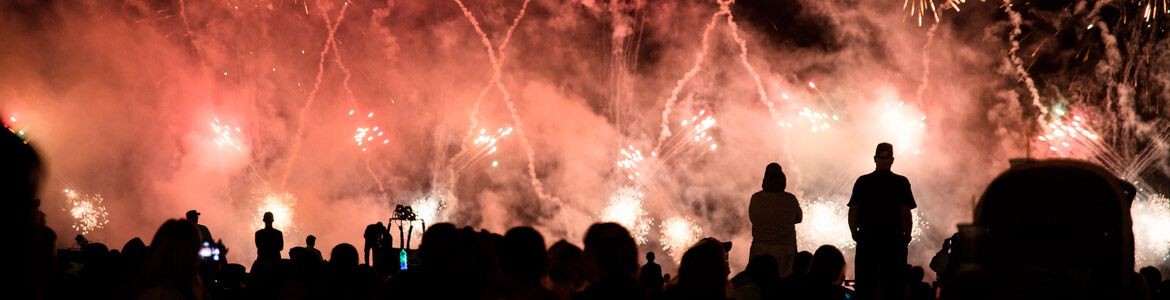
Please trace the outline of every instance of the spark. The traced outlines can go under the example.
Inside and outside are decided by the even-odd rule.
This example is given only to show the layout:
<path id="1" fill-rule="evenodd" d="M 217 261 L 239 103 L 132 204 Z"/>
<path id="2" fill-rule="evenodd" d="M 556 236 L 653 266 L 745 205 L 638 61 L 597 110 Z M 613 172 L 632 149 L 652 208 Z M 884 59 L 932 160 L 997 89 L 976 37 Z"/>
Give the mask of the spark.
<path id="1" fill-rule="evenodd" d="M 107 210 L 103 204 L 104 200 L 100 194 L 84 194 L 70 188 L 63 189 L 66 199 L 67 211 L 74 221 L 71 227 L 80 234 L 84 235 L 98 229 L 102 228 L 109 223 Z"/>
<path id="2" fill-rule="evenodd" d="M 389 144 L 390 140 L 385 135 L 385 133 L 380 126 L 374 124 L 374 112 L 370 112 L 365 115 L 365 121 L 360 123 L 361 125 L 356 128 L 352 139 L 362 152 L 367 152 L 370 146 L 383 145 Z M 355 113 L 356 109 L 352 109 L 348 112 L 348 116 L 355 117 Z"/>
<path id="3" fill-rule="evenodd" d="M 700 239 L 704 231 L 692 219 L 676 216 L 667 219 L 663 222 L 660 228 L 660 241 L 663 250 L 671 255 L 676 261 L 680 261 L 685 251 L 696 242 Z"/>
<path id="4" fill-rule="evenodd" d="M 886 105 L 886 109 L 882 111 L 880 118 L 881 125 L 886 136 L 892 137 L 895 145 L 899 145 L 896 151 L 899 154 L 907 153 L 917 155 L 921 154 L 921 146 L 926 133 L 926 125 L 925 121 L 927 117 L 919 112 L 914 107 L 905 105 L 904 101 L 898 101 L 897 104 Z"/>
<path id="5" fill-rule="evenodd" d="M 635 240 L 640 245 L 644 245 L 647 241 L 647 235 L 651 227 L 652 223 L 642 205 L 643 199 L 645 195 L 639 188 L 633 187 L 622 187 L 609 196 L 609 204 L 601 213 L 601 220 L 607 222 L 615 222 L 629 229 Z"/>
<path id="6" fill-rule="evenodd" d="M 799 202 L 803 213 L 803 223 L 796 224 L 796 228 L 800 249 L 815 249 L 822 245 L 832 245 L 842 249 L 850 249 L 856 246 L 848 227 L 847 210 L 843 204 L 838 201 L 827 201 L 819 196 L 816 200 Z"/>
<path id="7" fill-rule="evenodd" d="M 639 168 L 641 163 L 645 158 L 640 150 L 637 150 L 632 144 L 624 148 L 618 150 L 622 158 L 617 163 L 617 167 L 623 171 L 629 181 L 636 181 L 641 175 Z"/>
<path id="8" fill-rule="evenodd" d="M 923 26 L 925 20 L 933 19 L 936 24 L 941 21 L 941 12 L 947 9 L 953 9 L 957 12 L 960 11 L 960 4 L 966 3 L 966 0 L 942 0 L 941 3 L 936 3 L 936 0 L 904 0 L 903 10 L 908 12 L 908 16 L 916 19 L 919 27 Z"/>
<path id="9" fill-rule="evenodd" d="M 1156 266 L 1164 264 L 1170 257 L 1170 201 L 1166 196 L 1158 194 L 1151 194 L 1147 195 L 1140 195 L 1134 202 L 1131 208 L 1133 222 L 1136 262 L 1141 266 L 1152 265 Z"/>
<path id="10" fill-rule="evenodd" d="M 828 131 L 833 126 L 832 123 L 838 121 L 838 115 L 826 113 L 823 112 L 815 111 L 808 107 L 804 107 L 798 112 L 798 116 L 808 125 L 809 129 L 812 133 L 816 133 Z M 788 123 L 786 127 L 792 127 L 792 123 Z"/>
<path id="11" fill-rule="evenodd" d="M 281 230 L 287 234 L 297 229 L 295 225 L 296 213 L 295 208 L 297 200 L 295 196 L 289 193 L 269 193 L 261 196 L 256 211 L 255 218 L 254 229 L 259 229 L 264 228 L 263 215 L 267 212 L 271 212 L 274 217 L 273 227 Z"/>
<path id="12" fill-rule="evenodd" d="M 210 125 L 215 136 L 213 141 L 217 146 L 231 148 L 237 151 L 243 151 L 243 144 L 239 141 L 242 134 L 240 128 L 227 125 L 222 122 L 217 118 L 214 117 Z"/>

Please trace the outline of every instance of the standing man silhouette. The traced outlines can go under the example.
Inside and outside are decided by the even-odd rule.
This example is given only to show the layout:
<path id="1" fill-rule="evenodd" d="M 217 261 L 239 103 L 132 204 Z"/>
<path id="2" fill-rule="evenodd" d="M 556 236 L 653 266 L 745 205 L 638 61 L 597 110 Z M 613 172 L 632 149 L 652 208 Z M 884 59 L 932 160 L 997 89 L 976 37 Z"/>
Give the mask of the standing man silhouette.
<path id="1" fill-rule="evenodd" d="M 786 276 L 791 273 L 791 266 L 797 251 L 796 241 L 795 224 L 802 222 L 802 211 L 795 196 L 785 191 L 786 185 L 786 178 L 780 165 L 776 163 L 767 164 L 762 184 L 762 190 L 753 194 L 749 204 L 749 217 L 752 227 L 752 242 L 749 252 L 751 257 L 767 254 L 773 256 L 777 260 L 778 273 L 782 276 Z"/>
<path id="2" fill-rule="evenodd" d="M 375 257 L 381 253 L 381 241 L 386 234 L 387 236 L 387 228 L 380 221 L 375 224 L 371 224 L 367 226 L 363 234 L 364 242 L 364 260 L 366 265 L 372 265 L 371 256 L 371 251 L 374 251 Z"/>
<path id="3" fill-rule="evenodd" d="M 892 144 L 881 143 L 876 146 L 874 160 L 876 167 L 874 172 L 859 177 L 856 182 L 849 203 L 848 221 L 853 240 L 857 242 L 855 262 L 855 275 L 858 299 L 866 300 L 879 299 L 905 299 L 905 290 L 907 249 L 912 228 L 912 219 L 911 212 L 916 206 L 909 181 L 905 177 L 892 172 L 891 167 L 894 161 Z"/>
<path id="4" fill-rule="evenodd" d="M 264 262 L 273 262 L 278 261 L 282 258 L 280 253 L 283 249 L 284 244 L 282 232 L 272 227 L 275 218 L 271 212 L 266 212 L 263 216 L 263 221 L 266 227 L 255 232 L 255 242 L 257 249 L 257 261 Z"/>
<path id="5" fill-rule="evenodd" d="M 208 228 L 204 225 L 199 223 L 199 216 L 202 214 L 195 210 L 189 210 L 186 214 L 186 219 L 197 226 L 199 232 L 201 236 L 202 242 L 206 242 L 214 244 L 215 242 Z"/>
<path id="6" fill-rule="evenodd" d="M 645 256 L 647 263 L 643 265 L 639 274 L 639 281 L 644 289 L 646 290 L 648 295 L 653 296 L 658 296 L 664 285 L 661 266 L 655 262 L 655 252 L 647 252 Z"/>

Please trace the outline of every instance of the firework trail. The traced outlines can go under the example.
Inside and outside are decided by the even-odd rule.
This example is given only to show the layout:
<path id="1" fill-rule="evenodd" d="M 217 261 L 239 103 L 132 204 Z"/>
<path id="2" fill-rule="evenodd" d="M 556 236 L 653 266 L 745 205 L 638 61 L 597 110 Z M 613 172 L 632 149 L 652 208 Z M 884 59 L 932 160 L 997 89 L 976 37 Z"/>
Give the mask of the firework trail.
<path id="1" fill-rule="evenodd" d="M 915 99 L 917 105 L 925 106 L 923 98 L 927 88 L 930 84 L 931 67 L 932 59 L 931 61 L 930 50 L 940 23 L 933 23 L 926 34 L 927 41 L 922 45 L 922 66 L 923 70 L 920 79 L 920 83 L 916 90 Z"/>
<path id="2" fill-rule="evenodd" d="M 726 2 L 720 2 L 720 11 L 726 11 L 727 16 L 726 20 L 731 32 L 731 35 L 738 45 L 740 62 L 753 79 L 756 86 L 756 90 L 760 100 L 768 109 L 769 115 L 774 123 L 779 122 L 781 118 L 776 110 L 772 101 L 768 98 L 760 76 L 756 71 L 754 66 L 748 61 L 748 50 L 746 42 L 739 34 L 738 25 L 734 20 L 734 16 L 730 11 L 731 0 Z"/>
<path id="3" fill-rule="evenodd" d="M 667 219 L 663 222 L 660 228 L 660 242 L 663 250 L 671 255 L 677 262 L 681 261 L 682 256 L 686 250 L 700 239 L 704 231 L 692 220 L 688 218 L 675 216 Z"/>
<path id="4" fill-rule="evenodd" d="M 1003 9 L 1008 16 L 1013 27 L 1009 34 L 1008 40 L 1009 40 L 1011 47 L 1008 53 L 1008 59 L 1017 74 L 1024 82 L 1030 93 L 1033 106 L 1040 110 L 1040 114 L 1036 117 L 1043 123 L 1044 118 L 1048 113 L 1048 108 L 1041 103 L 1039 92 L 1033 80 L 1025 68 L 1023 61 L 1018 54 L 1020 48 L 1019 35 L 1023 33 L 1021 28 L 1022 20 L 1022 16 L 1012 8 L 1011 0 L 1004 0 Z"/>
<path id="5" fill-rule="evenodd" d="M 490 40 L 482 29 L 478 21 L 461 0 L 454 0 L 458 5 L 464 15 L 472 25 L 475 31 L 479 34 L 493 68 L 493 72 L 492 81 L 501 94 L 510 113 L 517 135 L 518 135 L 527 159 L 527 171 L 535 193 L 539 199 L 548 203 L 553 197 L 545 192 L 543 184 L 537 176 L 535 168 L 535 153 L 525 133 L 522 120 L 510 94 L 503 85 L 501 78 L 502 76 L 502 63 L 497 57 Z"/>
<path id="6" fill-rule="evenodd" d="M 85 235 L 95 230 L 102 228 L 109 223 L 107 210 L 103 204 L 104 200 L 101 195 L 97 194 L 92 195 L 79 193 L 75 189 L 67 188 L 63 190 L 66 197 L 67 211 L 74 221 L 71 227 L 80 234 Z"/>
<path id="7" fill-rule="evenodd" d="M 327 48 L 330 48 L 333 54 L 336 65 L 343 75 L 342 80 L 343 89 L 351 105 L 351 109 L 347 115 L 353 116 L 358 105 L 356 97 L 350 85 L 352 74 L 350 70 L 346 65 L 340 51 L 339 44 L 335 39 L 331 38 L 327 40 Z M 371 127 L 360 127 L 356 128 L 355 141 L 361 148 L 361 152 L 367 152 L 368 148 L 364 144 L 375 139 L 375 135 L 380 139 L 384 134 L 378 125 Z M 385 196 L 385 189 L 384 184 L 381 179 L 373 169 L 370 157 L 369 155 L 363 155 L 365 170 L 377 187 L 380 195 Z M 321 17 L 324 19 L 327 30 L 335 31 L 344 17 L 344 11 L 349 2 L 344 2 L 341 14 L 337 17 L 336 26 L 327 13 L 328 10 L 323 7 L 318 3 L 321 10 Z M 371 111 L 367 116 L 368 119 L 372 119 L 374 114 Z M 383 144 L 389 144 L 389 139 L 383 139 Z"/>
<path id="8" fill-rule="evenodd" d="M 717 24 L 718 18 L 730 12 L 721 8 L 722 9 L 712 15 L 709 22 L 703 32 L 701 39 L 701 44 L 700 51 L 695 54 L 695 59 L 690 69 L 680 78 L 672 89 L 670 97 L 665 101 L 662 113 L 662 118 L 660 127 L 661 131 L 654 151 L 657 152 L 662 145 L 672 134 L 670 127 L 670 114 L 681 90 L 701 69 L 709 49 L 709 40 L 710 34 Z"/>
<path id="9" fill-rule="evenodd" d="M 348 8 L 348 2 L 344 2 L 333 25 L 329 28 L 327 37 L 319 56 L 318 69 L 313 86 L 304 105 L 299 112 L 296 128 L 290 148 L 291 150 L 286 167 L 280 181 L 282 189 L 287 183 L 288 178 L 299 154 L 301 141 L 303 137 L 305 124 L 309 109 L 315 101 L 321 85 L 324 76 L 326 56 L 330 51 L 335 40 L 335 34 L 344 19 L 345 13 Z M 328 16 L 326 20 L 328 25 Z"/>
<path id="10" fill-rule="evenodd" d="M 466 141 L 472 138 L 476 129 L 479 125 L 478 114 L 482 101 L 486 95 L 494 86 L 495 79 L 497 74 L 493 73 L 493 80 L 485 85 L 479 92 L 472 106 L 469 116 L 469 126 L 462 143 L 460 143 L 460 152 L 453 157 L 461 156 L 466 150 Z M 514 31 L 517 28 L 520 21 L 525 15 L 530 0 L 525 0 L 522 5 L 520 10 L 505 33 L 504 39 L 496 50 L 488 50 L 491 51 L 496 51 L 499 58 L 499 63 L 501 67 L 505 64 L 506 60 L 505 52 L 509 44 Z M 487 38 L 485 34 L 482 38 Z M 490 38 L 488 43 L 490 45 Z"/>
<path id="11" fill-rule="evenodd" d="M 808 87 L 816 92 L 819 97 L 829 108 L 833 115 L 836 120 L 837 112 L 835 108 L 829 99 L 819 88 L 813 81 L 809 81 L 807 84 Z"/>

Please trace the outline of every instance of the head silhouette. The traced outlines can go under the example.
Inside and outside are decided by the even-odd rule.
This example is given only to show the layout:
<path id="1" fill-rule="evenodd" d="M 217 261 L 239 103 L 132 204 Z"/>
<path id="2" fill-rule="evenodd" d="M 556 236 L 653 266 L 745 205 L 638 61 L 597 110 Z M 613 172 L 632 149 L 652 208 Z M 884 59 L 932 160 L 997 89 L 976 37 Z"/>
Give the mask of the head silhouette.
<path id="1" fill-rule="evenodd" d="M 808 275 L 811 280 L 817 284 L 827 284 L 840 285 L 844 278 L 845 262 L 843 255 L 836 247 L 829 245 L 824 245 L 815 250 Z"/>
<path id="2" fill-rule="evenodd" d="M 334 247 L 331 252 L 330 259 L 330 263 L 337 267 L 356 267 L 358 263 L 358 252 L 355 247 L 347 243 L 343 243 Z"/>
<path id="3" fill-rule="evenodd" d="M 199 252 L 201 240 L 200 235 L 194 224 L 188 221 L 172 219 L 161 225 L 152 239 L 150 246 L 151 256 L 148 261 L 144 275 L 144 280 L 149 281 L 145 287 L 162 287 L 174 289 L 184 295 L 195 295 L 200 286 L 198 278 Z"/>
<path id="4" fill-rule="evenodd" d="M 272 223 L 274 222 L 274 217 L 273 213 L 269 212 L 265 212 L 263 216 L 263 222 L 265 223 L 266 227 L 272 227 Z"/>
<path id="5" fill-rule="evenodd" d="M 727 257 L 722 243 L 712 238 L 704 238 L 685 252 L 681 261 L 678 272 L 678 282 L 679 288 L 684 290 L 687 294 L 700 296 L 699 298 L 714 298 L 723 297 L 729 272 Z"/>
<path id="6" fill-rule="evenodd" d="M 783 192 L 786 187 L 786 177 L 782 170 L 782 167 L 777 163 L 773 162 L 768 164 L 766 167 L 763 179 L 762 186 L 763 191 L 768 192 Z"/>
<path id="7" fill-rule="evenodd" d="M 194 210 L 190 210 L 186 212 L 186 219 L 191 222 L 197 224 L 199 223 L 199 218 L 200 214 L 198 211 Z"/>
<path id="8" fill-rule="evenodd" d="M 316 237 L 313 235 L 308 235 L 306 238 L 306 244 L 308 248 L 314 248 L 316 240 Z"/>
<path id="9" fill-rule="evenodd" d="M 805 251 L 799 251 L 796 255 L 793 261 L 792 269 L 793 275 L 800 275 L 807 274 L 809 271 L 811 263 L 813 256 L 811 252 Z"/>
<path id="10" fill-rule="evenodd" d="M 507 231 L 503 238 L 499 251 L 501 267 L 503 273 L 519 281 L 538 285 L 546 270 L 546 256 L 545 243 L 542 235 L 531 227 L 516 227 Z"/>
<path id="11" fill-rule="evenodd" d="M 647 252 L 645 256 L 647 262 L 654 262 L 655 260 L 655 253 L 653 252 Z"/>
<path id="12" fill-rule="evenodd" d="M 591 279 L 597 279 L 611 277 L 633 277 L 637 270 L 637 247 L 628 230 L 616 223 L 598 223 L 592 225 L 587 231 L 584 241 L 585 247 L 584 251 L 586 263 Z"/>
<path id="13" fill-rule="evenodd" d="M 882 143 L 878 144 L 875 150 L 874 161 L 876 165 L 876 170 L 886 171 L 890 170 L 894 161 L 893 147 L 890 143 Z"/>

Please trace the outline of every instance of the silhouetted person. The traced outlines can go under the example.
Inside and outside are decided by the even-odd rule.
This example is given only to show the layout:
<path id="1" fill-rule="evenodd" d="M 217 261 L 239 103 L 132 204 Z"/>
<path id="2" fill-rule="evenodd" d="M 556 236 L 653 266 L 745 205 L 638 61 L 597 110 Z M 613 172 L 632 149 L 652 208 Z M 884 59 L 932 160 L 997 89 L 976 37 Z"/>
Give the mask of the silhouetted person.
<path id="1" fill-rule="evenodd" d="M 807 251 L 800 251 L 795 256 L 792 269 L 794 271 L 789 276 L 799 276 L 807 274 L 809 272 L 813 255 Z"/>
<path id="2" fill-rule="evenodd" d="M 802 212 L 796 197 L 792 194 L 784 191 L 786 184 L 786 178 L 779 164 L 775 163 L 769 163 L 766 168 L 762 185 L 762 190 L 752 195 L 749 206 L 749 216 L 752 226 L 752 243 L 750 247 L 750 258 L 763 254 L 769 254 L 776 259 L 779 273 L 784 276 L 790 273 L 793 258 L 796 252 L 796 243 L 795 224 L 802 222 Z"/>
<path id="3" fill-rule="evenodd" d="M 628 230 L 616 223 L 598 223 L 590 226 L 584 238 L 585 247 L 584 251 L 586 272 L 589 284 L 584 291 L 577 295 L 578 299 L 591 300 L 591 299 L 602 300 L 641 299 L 642 295 L 642 290 L 635 277 L 638 268 L 637 261 L 637 247 Z"/>
<path id="4" fill-rule="evenodd" d="M 281 231 L 273 228 L 274 217 L 271 212 L 266 212 L 263 216 L 264 228 L 255 232 L 255 242 L 257 249 L 257 262 L 278 262 L 281 258 L 281 252 L 284 246 L 283 235 Z"/>
<path id="5" fill-rule="evenodd" d="M 366 265 L 372 265 L 374 261 L 371 261 L 371 251 L 375 252 L 375 256 L 379 250 L 380 252 L 381 242 L 384 235 L 387 235 L 387 228 L 380 221 L 375 224 L 371 224 L 367 226 L 363 234 L 364 242 L 364 261 Z"/>
<path id="6" fill-rule="evenodd" d="M 500 263 L 501 274 L 489 291 L 486 299 L 556 299 L 555 295 L 550 291 L 544 288 L 541 281 L 546 273 L 546 253 L 544 240 L 542 235 L 531 227 L 518 227 L 509 229 L 497 246 Z"/>
<path id="7" fill-rule="evenodd" d="M 198 252 L 202 242 L 197 228 L 190 221 L 172 219 L 165 222 L 158 230 L 152 239 L 150 246 L 151 255 L 139 281 L 139 288 L 138 299 L 203 299 L 203 285 L 198 275 L 198 268 L 200 261 Z"/>
<path id="8" fill-rule="evenodd" d="M 319 262 L 323 259 L 322 254 L 320 250 L 315 247 L 316 243 L 316 237 L 313 235 L 308 235 L 306 238 L 306 246 L 305 248 L 309 255 L 309 259 Z"/>
<path id="9" fill-rule="evenodd" d="M 195 210 L 190 210 L 186 212 L 186 219 L 196 225 L 201 235 L 202 241 L 214 244 L 215 242 L 209 230 L 206 226 L 199 223 L 199 216 L 202 214 Z"/>
<path id="10" fill-rule="evenodd" d="M 874 159 L 876 166 L 875 172 L 858 177 L 849 202 L 849 225 L 853 240 L 857 242 L 855 274 L 858 297 L 863 300 L 880 299 L 904 299 L 905 290 L 907 249 L 912 228 L 911 210 L 917 207 L 907 178 L 890 171 L 894 160 L 892 144 L 880 143 L 876 148 Z"/>
<path id="11" fill-rule="evenodd" d="M 487 262 L 483 261 L 482 246 L 474 231 L 469 228 L 459 229 L 449 223 L 440 223 L 428 227 L 418 248 L 419 265 L 399 274 L 390 285 L 387 292 L 390 297 L 400 299 L 481 299 L 485 290 L 491 283 L 485 271 Z"/>
<path id="12" fill-rule="evenodd" d="M 1167 291 L 1161 291 L 1162 274 L 1158 269 L 1152 266 L 1148 266 L 1140 269 L 1139 272 L 1145 281 L 1150 299 L 1156 299 Z"/>
<path id="13" fill-rule="evenodd" d="M 734 287 L 735 299 L 742 300 L 780 299 L 780 284 L 781 280 L 775 258 L 767 254 L 763 254 L 751 258 L 744 271 L 733 277 L 731 281 Z"/>
<path id="14" fill-rule="evenodd" d="M 53 253 L 44 251 L 46 237 L 35 217 L 40 205 L 37 194 L 44 176 L 40 158 L 34 149 L 18 136 L 6 129 L 0 128 L 0 200 L 0 227 L 5 229 L 5 243 L 19 259 L 8 258 L 9 263 L 4 267 L 9 272 L 20 275 L 7 280 L 0 281 L 0 289 L 19 298 L 39 298 L 45 295 L 44 284 L 50 268 L 44 268 L 43 263 L 51 263 Z"/>
<path id="15" fill-rule="evenodd" d="M 923 282 L 925 275 L 924 267 L 915 266 L 910 269 L 908 281 L 909 283 L 909 295 L 908 299 L 913 300 L 935 300 L 935 294 L 933 289 L 929 283 Z"/>
<path id="16" fill-rule="evenodd" d="M 655 262 L 655 252 L 646 252 L 645 257 L 647 262 L 642 267 L 639 273 L 639 281 L 643 288 L 647 290 L 649 296 L 657 295 L 662 290 L 663 286 L 662 269 L 660 265 Z"/>
<path id="17" fill-rule="evenodd" d="M 330 259 L 326 267 L 326 273 L 322 282 L 322 287 L 316 291 L 319 293 L 312 298 L 323 299 L 368 299 L 372 296 L 375 283 L 375 279 L 373 271 L 369 266 L 359 265 L 357 248 L 347 243 L 342 243 L 332 248 Z"/>
<path id="18" fill-rule="evenodd" d="M 552 245 L 548 250 L 547 256 L 548 266 L 548 277 L 550 284 L 550 288 L 557 298 L 563 300 L 567 300 L 572 299 L 573 294 L 581 291 L 585 285 L 584 270 L 584 255 L 582 250 L 578 247 L 564 240 L 560 240 Z"/>
<path id="19" fill-rule="evenodd" d="M 1099 166 L 1079 161 L 1067 160 L 1040 160 L 1017 163 L 990 183 L 976 205 L 971 224 L 959 224 L 960 238 L 952 252 L 949 267 L 956 270 L 940 287 L 940 299 L 1144 299 L 1140 281 L 1134 270 L 1134 242 L 1130 212 L 1134 187 Z"/>
<path id="20" fill-rule="evenodd" d="M 847 299 L 848 291 L 842 287 L 845 271 L 845 262 L 843 254 L 835 247 L 828 245 L 823 245 L 816 250 L 813 256 L 809 273 L 796 280 L 795 284 L 784 286 L 784 299 L 808 299 L 812 300 L 819 299 Z"/>
<path id="21" fill-rule="evenodd" d="M 677 284 L 668 287 L 666 299 L 725 299 L 727 295 L 726 290 L 728 282 L 729 269 L 726 250 L 724 244 L 713 238 L 704 238 L 698 242 L 684 253 L 678 271 Z"/>

